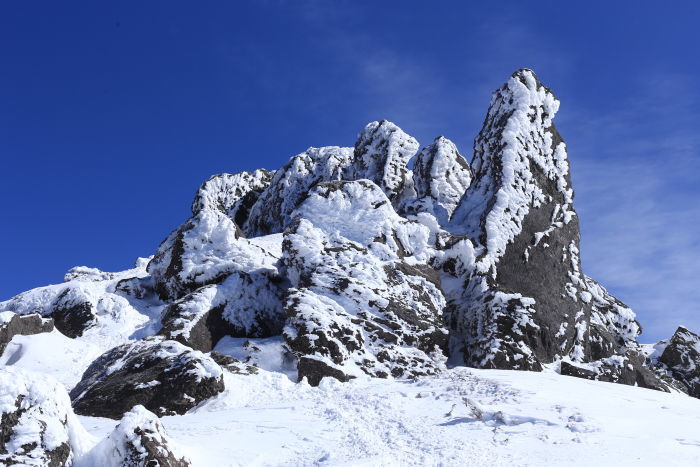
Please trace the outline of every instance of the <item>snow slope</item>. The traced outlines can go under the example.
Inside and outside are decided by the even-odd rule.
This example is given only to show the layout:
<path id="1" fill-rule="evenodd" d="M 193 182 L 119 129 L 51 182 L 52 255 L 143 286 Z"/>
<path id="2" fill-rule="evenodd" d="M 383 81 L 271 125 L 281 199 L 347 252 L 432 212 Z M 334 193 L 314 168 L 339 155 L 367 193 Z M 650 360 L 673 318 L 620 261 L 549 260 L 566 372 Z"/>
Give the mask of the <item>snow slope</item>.
<path id="1" fill-rule="evenodd" d="M 414 382 L 365 379 L 342 383 L 326 377 L 317 389 L 302 383 L 294 384 L 281 374 L 262 371 L 254 376 L 226 375 L 228 389 L 218 397 L 205 402 L 185 416 L 161 418 L 169 436 L 197 466 L 260 465 L 604 465 L 697 465 L 700 460 L 700 401 L 686 396 L 615 384 L 589 381 L 557 374 L 460 368 L 448 371 L 438 377 L 426 377 Z M 79 417 L 90 433 L 106 436 L 116 424 L 113 420 Z"/>

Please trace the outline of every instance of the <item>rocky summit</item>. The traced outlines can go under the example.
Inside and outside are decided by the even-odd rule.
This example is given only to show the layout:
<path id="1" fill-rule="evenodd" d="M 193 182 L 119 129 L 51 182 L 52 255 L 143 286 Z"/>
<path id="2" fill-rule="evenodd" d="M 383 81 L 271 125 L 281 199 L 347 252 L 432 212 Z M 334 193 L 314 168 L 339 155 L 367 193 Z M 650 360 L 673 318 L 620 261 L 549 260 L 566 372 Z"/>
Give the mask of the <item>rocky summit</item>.
<path id="1" fill-rule="evenodd" d="M 493 95 L 469 163 L 451 140 L 441 135 L 425 147 L 391 121 L 375 121 L 364 126 L 353 147 L 312 147 L 291 158 L 281 169 L 214 175 L 197 190 L 189 217 L 157 246 L 152 257 L 138 259 L 133 269 L 109 274 L 86 266 L 70 269 L 63 283 L 30 290 L 0 304 L 0 350 L 8 366 L 26 354 L 21 340 L 57 334 L 86 346 L 75 364 L 79 374 L 65 373 L 73 408 L 68 405 L 65 391 L 52 391 L 57 382 L 37 383 L 38 374 L 12 373 L 15 383 L 3 399 L 1 460 L 51 459 L 66 463 L 74 456 L 69 428 L 77 413 L 122 421 L 86 458 L 188 466 L 188 459 L 173 452 L 158 417 L 185 413 L 222 394 L 236 394 L 236 378 L 255 378 L 259 362 L 270 362 L 297 381 L 319 386 L 326 376 L 344 382 L 366 378 L 407 380 L 438 376 L 454 367 L 508 370 L 543 371 L 700 397 L 700 337 L 683 327 L 653 351 L 637 342 L 642 329 L 631 309 L 582 271 L 579 221 L 575 206 L 568 148 L 554 124 L 560 101 L 529 69 L 516 71 Z M 25 445 L 12 441 L 26 422 L 39 427 Z M 473 413 L 482 413 L 474 404 L 465 402 Z"/>

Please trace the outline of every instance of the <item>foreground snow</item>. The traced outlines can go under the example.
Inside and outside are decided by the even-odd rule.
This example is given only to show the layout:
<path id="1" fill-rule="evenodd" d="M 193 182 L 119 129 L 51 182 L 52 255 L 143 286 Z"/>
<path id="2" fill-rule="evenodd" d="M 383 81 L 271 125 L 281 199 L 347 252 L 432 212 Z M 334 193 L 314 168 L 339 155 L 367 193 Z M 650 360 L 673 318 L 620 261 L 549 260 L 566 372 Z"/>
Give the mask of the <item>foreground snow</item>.
<path id="1" fill-rule="evenodd" d="M 696 465 L 700 460 L 700 401 L 678 394 L 669 394 L 635 387 L 577 379 L 556 374 L 459 368 L 414 382 L 367 380 L 340 383 L 327 377 L 317 389 L 304 383 L 294 384 L 283 374 L 263 371 L 253 376 L 227 375 L 226 391 L 182 416 L 161 418 L 169 436 L 197 466 L 254 465 L 638 465 Z M 99 438 L 107 436 L 115 426 L 114 420 L 87 417 L 79 417 L 86 429 Z"/>
<path id="2" fill-rule="evenodd" d="M 344 384 L 326 377 L 317 388 L 293 382 L 294 372 L 281 357 L 281 338 L 241 339 L 223 338 L 216 350 L 259 365 L 262 370 L 252 375 L 224 374 L 226 390 L 181 416 L 163 417 L 162 422 L 173 447 L 191 460 L 193 466 L 257 465 L 690 465 L 700 464 L 700 401 L 683 394 L 666 393 L 635 387 L 569 377 L 550 372 L 528 372 L 455 368 L 436 376 L 410 381 L 359 378 Z M 0 358 L 0 365 L 39 372 L 57 379 L 69 391 L 100 349 L 88 338 L 70 339 L 55 331 L 31 336 L 16 336 Z M 92 417 L 78 417 L 89 434 L 73 441 L 83 445 L 75 460 L 78 467 L 92 465 L 90 449 L 110 434 L 118 421 Z"/>

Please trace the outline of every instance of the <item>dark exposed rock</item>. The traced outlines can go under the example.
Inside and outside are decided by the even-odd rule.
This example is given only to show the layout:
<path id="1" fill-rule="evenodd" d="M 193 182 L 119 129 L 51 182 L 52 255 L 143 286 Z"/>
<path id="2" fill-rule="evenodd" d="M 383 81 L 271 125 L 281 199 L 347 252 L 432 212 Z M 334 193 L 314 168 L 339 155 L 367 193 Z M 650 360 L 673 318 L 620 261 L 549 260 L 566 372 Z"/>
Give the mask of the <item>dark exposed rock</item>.
<path id="1" fill-rule="evenodd" d="M 82 379 L 70 393 L 76 413 L 118 419 L 134 406 L 140 404 L 159 415 L 182 414 L 202 401 L 224 391 L 224 386 L 221 368 L 208 356 L 188 348 L 178 342 L 153 337 L 116 347 L 105 353 L 93 362 L 84 373 Z"/>
<path id="2" fill-rule="evenodd" d="M 72 287 L 68 287 L 59 295 L 53 304 L 51 315 L 54 321 L 55 328 L 68 337 L 75 338 L 81 336 L 85 330 L 95 324 L 95 311 L 93 303 L 80 288 Z"/>
<path id="3" fill-rule="evenodd" d="M 688 394 L 696 398 L 700 398 L 700 336 L 688 330 L 687 328 L 680 326 L 671 338 L 668 344 L 659 358 L 658 362 L 664 365 L 672 377 L 683 384 L 687 390 Z"/>
<path id="4" fill-rule="evenodd" d="M 584 367 L 563 361 L 561 362 L 560 373 L 563 375 L 572 376 L 585 379 L 631 385 L 667 392 L 670 392 L 669 386 L 663 382 L 650 370 L 644 367 L 640 357 L 635 355 L 630 355 L 631 358 L 614 357 L 595 362 Z"/>
<path id="5" fill-rule="evenodd" d="M 378 377 L 410 377 L 438 372 L 441 365 L 441 349 L 446 347 L 447 333 L 442 324 L 442 315 L 445 302 L 440 287 L 439 276 L 425 264 L 410 264 L 427 260 L 429 231 L 423 225 L 400 218 L 394 211 L 385 194 L 373 182 L 363 180 L 354 182 L 332 182 L 318 185 L 295 213 L 299 218 L 285 233 L 283 245 L 283 264 L 292 284 L 285 305 L 287 320 L 285 335 L 287 344 L 297 357 L 299 379 L 306 377 L 311 384 L 317 384 L 324 375 L 345 381 L 362 373 Z"/>
<path id="6" fill-rule="evenodd" d="M 76 427 L 69 400 L 65 390 L 59 383 L 45 376 L 11 367 L 0 368 L 0 380 L 3 384 L 0 388 L 0 465 L 45 465 L 56 466 L 71 465 L 73 458 L 70 435 Z"/>
<path id="7" fill-rule="evenodd" d="M 14 336 L 19 335 L 30 335 L 47 332 L 51 332 L 54 328 L 53 320 L 49 318 L 42 318 L 40 314 L 35 313 L 27 315 L 20 315 L 12 313 L 12 315 L 8 317 L 0 315 L 0 356 Z"/>
<path id="8" fill-rule="evenodd" d="M 82 461 L 84 465 L 100 465 L 106 458 L 110 460 L 112 464 L 127 467 L 188 467 L 191 463 L 186 457 L 173 452 L 173 444 L 168 437 L 164 428 L 158 417 L 140 405 L 136 405 L 122 417 L 119 423 L 109 435 L 89 452 Z"/>

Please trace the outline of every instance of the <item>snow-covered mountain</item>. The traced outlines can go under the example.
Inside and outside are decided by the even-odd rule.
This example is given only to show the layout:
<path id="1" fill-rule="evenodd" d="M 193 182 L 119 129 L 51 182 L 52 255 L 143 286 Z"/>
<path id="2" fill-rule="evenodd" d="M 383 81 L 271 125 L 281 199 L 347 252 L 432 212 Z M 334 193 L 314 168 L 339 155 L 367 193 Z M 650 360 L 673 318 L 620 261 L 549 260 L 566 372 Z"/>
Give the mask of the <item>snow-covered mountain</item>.
<path id="1" fill-rule="evenodd" d="M 168 235 L 150 258 L 138 258 L 133 269 L 113 274 L 82 266 L 69 270 L 63 283 L 34 289 L 0 303 L 0 411 L 2 415 L 0 462 L 9 465 L 56 465 L 443 464 L 541 464 L 665 462 L 671 450 L 679 463 L 700 459 L 700 400 L 700 379 L 700 337 L 682 326 L 669 340 L 652 346 L 638 344 L 641 327 L 630 309 L 582 271 L 579 248 L 580 234 L 566 146 L 553 122 L 560 103 L 529 69 L 518 70 L 493 96 L 469 164 L 451 141 L 441 136 L 425 147 L 388 120 L 367 124 L 352 147 L 309 148 L 276 171 L 213 175 L 196 193 L 190 218 Z M 649 441 L 666 443 L 652 450 Z"/>

